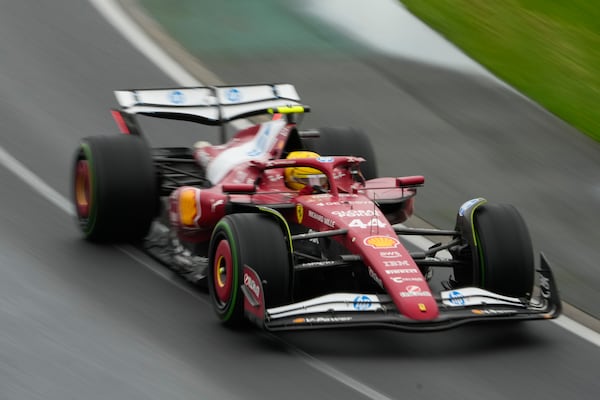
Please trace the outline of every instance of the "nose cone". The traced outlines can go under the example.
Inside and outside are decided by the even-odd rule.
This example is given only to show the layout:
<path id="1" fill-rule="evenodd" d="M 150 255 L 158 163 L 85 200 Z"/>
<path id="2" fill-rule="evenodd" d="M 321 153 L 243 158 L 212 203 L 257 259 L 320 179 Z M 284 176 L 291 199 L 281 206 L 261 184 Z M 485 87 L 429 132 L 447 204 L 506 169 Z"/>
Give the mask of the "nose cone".
<path id="1" fill-rule="evenodd" d="M 410 319 L 423 321 L 432 320 L 438 317 L 439 311 L 437 304 L 433 296 L 428 287 L 424 288 L 420 285 L 406 285 L 404 289 L 395 296 L 392 296 L 396 305 L 401 313 Z"/>

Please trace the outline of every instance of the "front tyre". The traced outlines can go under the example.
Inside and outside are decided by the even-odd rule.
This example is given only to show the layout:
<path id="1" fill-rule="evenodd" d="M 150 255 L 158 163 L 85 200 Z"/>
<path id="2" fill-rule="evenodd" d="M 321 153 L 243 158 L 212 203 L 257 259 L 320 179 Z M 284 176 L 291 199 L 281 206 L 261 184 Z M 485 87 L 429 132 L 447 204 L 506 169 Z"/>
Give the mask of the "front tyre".
<path id="1" fill-rule="evenodd" d="M 77 149 L 72 172 L 72 196 L 75 206 L 77 220 L 85 238 L 91 241 L 103 242 L 134 241 L 142 239 L 146 234 L 157 211 L 158 188 L 154 165 L 148 148 L 144 141 L 137 136 L 122 135 L 118 136 L 96 136 L 84 138 Z"/>
<path id="2" fill-rule="evenodd" d="M 534 277 L 534 263 L 533 248 L 529 233 L 525 223 L 517 209 L 511 205 L 503 204 L 485 204 L 477 208 L 474 218 L 474 226 L 476 238 L 478 244 L 477 255 L 479 257 L 478 270 L 474 272 L 474 276 L 482 288 L 497 293 L 513 297 L 530 299 L 532 293 Z"/>
<path id="3" fill-rule="evenodd" d="M 257 272 L 262 282 L 266 308 L 284 304 L 289 301 L 291 289 L 291 273 L 288 250 L 283 233 L 278 223 L 268 216 L 261 214 L 248 213 L 228 215 L 221 219 L 213 231 L 209 248 L 209 259 L 208 282 L 209 293 L 214 310 L 223 324 L 232 327 L 238 327 L 244 323 L 244 296 L 241 290 L 243 283 L 243 268 L 245 264 Z"/>

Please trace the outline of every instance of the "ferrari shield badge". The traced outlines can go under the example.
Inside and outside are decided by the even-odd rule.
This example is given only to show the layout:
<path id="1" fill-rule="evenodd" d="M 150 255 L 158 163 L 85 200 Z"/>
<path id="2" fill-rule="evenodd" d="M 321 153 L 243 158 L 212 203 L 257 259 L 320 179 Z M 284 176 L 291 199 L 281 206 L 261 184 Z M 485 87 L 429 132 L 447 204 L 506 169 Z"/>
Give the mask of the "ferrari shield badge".
<path id="1" fill-rule="evenodd" d="M 301 204 L 297 204 L 296 207 L 296 214 L 298 223 L 302 223 L 304 212 L 303 206 Z"/>

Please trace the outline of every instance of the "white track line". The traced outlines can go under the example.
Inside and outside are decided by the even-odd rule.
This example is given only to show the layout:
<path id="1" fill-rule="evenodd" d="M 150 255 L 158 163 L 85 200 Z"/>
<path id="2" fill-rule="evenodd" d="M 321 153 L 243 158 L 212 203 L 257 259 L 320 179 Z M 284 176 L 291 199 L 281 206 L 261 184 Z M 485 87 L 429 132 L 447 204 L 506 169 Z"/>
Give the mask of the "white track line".
<path id="1" fill-rule="evenodd" d="M 143 31 L 124 13 L 114 0 L 89 0 L 108 21 L 128 40 L 162 70 L 166 74 L 182 86 L 197 86 L 202 84 L 189 74 L 161 49 L 145 35 Z M 0 145 L 0 164 L 12 172 L 35 191 L 47 199 L 69 215 L 74 215 L 74 209 L 71 202 L 48 185 L 40 178 L 7 152 Z M 388 397 L 338 370 L 320 361 L 289 344 L 285 343 L 288 348 L 301 359 L 313 368 L 341 383 L 361 393 L 371 399 L 386 400 Z M 559 326 L 584 339 L 600 347 L 600 334 L 564 316 L 552 321 Z M 177 286 L 189 292 L 186 288 L 164 272 L 162 267 L 153 262 L 146 261 L 143 254 L 139 254 L 138 250 L 130 246 L 116 246 L 119 250 L 160 276 Z M 427 239 L 420 240 L 416 241 L 421 246 L 425 247 Z"/>
<path id="2" fill-rule="evenodd" d="M 75 210 L 73 205 L 64 197 L 48 185 L 41 179 L 22 164 L 7 152 L 0 145 L 0 163 L 15 175 L 20 178 L 32 188 L 55 205 L 70 215 L 75 216 Z"/>
<path id="3" fill-rule="evenodd" d="M 102 15 L 131 45 L 137 49 L 143 54 L 163 72 L 176 82 L 183 86 L 201 86 L 200 82 L 182 67 L 174 60 L 161 48 L 147 36 L 143 30 L 125 13 L 117 2 L 113 0 L 88 0 Z"/>
<path id="4" fill-rule="evenodd" d="M 563 328 L 599 347 L 600 347 L 600 334 L 597 332 L 563 315 L 562 315 L 556 319 L 551 321 Z"/>

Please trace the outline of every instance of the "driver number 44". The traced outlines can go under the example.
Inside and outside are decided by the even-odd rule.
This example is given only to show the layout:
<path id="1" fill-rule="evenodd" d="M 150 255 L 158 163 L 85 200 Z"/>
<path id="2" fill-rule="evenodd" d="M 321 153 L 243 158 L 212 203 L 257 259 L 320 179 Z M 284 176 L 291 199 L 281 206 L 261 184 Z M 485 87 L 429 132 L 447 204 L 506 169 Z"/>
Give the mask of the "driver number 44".
<path id="1" fill-rule="evenodd" d="M 377 218 L 373 218 L 367 222 L 363 222 L 362 220 L 358 219 L 354 219 L 347 225 L 350 227 L 360 228 L 364 229 L 372 227 L 376 227 L 383 228 L 387 226 L 384 222 Z"/>

